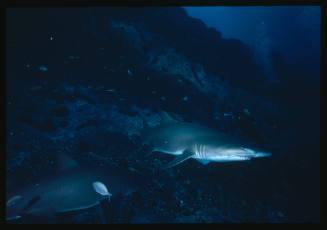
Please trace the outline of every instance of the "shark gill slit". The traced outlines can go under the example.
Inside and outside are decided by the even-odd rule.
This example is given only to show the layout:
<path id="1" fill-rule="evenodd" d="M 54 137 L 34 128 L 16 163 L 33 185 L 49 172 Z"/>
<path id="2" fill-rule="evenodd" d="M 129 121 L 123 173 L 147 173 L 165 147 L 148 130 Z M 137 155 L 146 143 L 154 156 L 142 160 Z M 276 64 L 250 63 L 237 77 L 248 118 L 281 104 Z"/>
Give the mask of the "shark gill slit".
<path id="1" fill-rule="evenodd" d="M 202 153 L 203 157 L 202 155 L 203 159 L 206 159 L 205 146 L 206 145 L 203 145 L 202 149 Z"/>
<path id="2" fill-rule="evenodd" d="M 197 158 L 201 157 L 199 155 L 199 149 L 198 144 L 195 144 L 195 154 Z"/>
<path id="3" fill-rule="evenodd" d="M 202 159 L 203 159 L 204 155 L 203 157 L 203 149 L 204 145 L 199 144 L 199 158 Z"/>
<path id="4" fill-rule="evenodd" d="M 201 156 L 203 160 L 204 157 L 204 145 L 201 145 Z"/>
<path id="5" fill-rule="evenodd" d="M 200 148 L 198 144 L 196 144 L 197 153 L 197 157 L 200 158 Z"/>

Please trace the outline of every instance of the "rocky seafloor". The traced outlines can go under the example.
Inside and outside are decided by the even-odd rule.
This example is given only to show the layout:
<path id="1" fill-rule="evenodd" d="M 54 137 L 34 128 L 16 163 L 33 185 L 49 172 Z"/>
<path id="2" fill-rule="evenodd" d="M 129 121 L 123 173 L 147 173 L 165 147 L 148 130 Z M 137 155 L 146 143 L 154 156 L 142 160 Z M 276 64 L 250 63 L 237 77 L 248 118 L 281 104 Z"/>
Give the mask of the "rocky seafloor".
<path id="1" fill-rule="evenodd" d="M 25 186 L 40 174 L 50 175 L 56 171 L 56 154 L 67 154 L 82 165 L 91 164 L 112 167 L 123 167 L 135 174 L 142 175 L 147 184 L 133 193 L 114 197 L 112 202 L 115 209 L 115 218 L 104 220 L 99 207 L 62 216 L 57 219 L 21 219 L 16 222 L 77 223 L 190 223 L 315 221 L 316 214 L 298 210 L 298 203 L 306 194 L 296 194 L 302 183 L 296 178 L 312 167 L 303 155 L 296 155 L 299 146 L 287 145 L 285 138 L 292 138 L 293 131 L 286 131 L 282 112 L 284 108 L 276 98 L 271 96 L 274 92 L 285 93 L 283 82 L 276 86 L 264 80 L 264 72 L 256 62 L 250 49 L 239 40 L 222 38 L 219 32 L 205 26 L 200 20 L 192 19 L 180 8 L 173 8 L 150 10 L 145 8 L 135 9 L 116 8 L 112 9 L 81 9 L 73 11 L 65 9 L 20 12 L 20 17 L 16 18 L 14 12 L 9 15 L 12 25 L 9 29 L 7 72 L 7 133 L 6 166 L 7 186 Z M 273 150 L 273 157 L 241 163 L 211 163 L 205 166 L 191 160 L 166 171 L 157 170 L 172 157 L 155 153 L 149 156 L 139 136 L 143 128 L 142 116 L 152 127 L 160 123 L 159 111 L 166 111 L 181 121 L 193 122 L 221 130 L 229 134 L 266 145 Z M 315 207 L 316 203 L 302 200 L 302 207 Z M 29 32 L 22 38 L 25 30 Z"/>

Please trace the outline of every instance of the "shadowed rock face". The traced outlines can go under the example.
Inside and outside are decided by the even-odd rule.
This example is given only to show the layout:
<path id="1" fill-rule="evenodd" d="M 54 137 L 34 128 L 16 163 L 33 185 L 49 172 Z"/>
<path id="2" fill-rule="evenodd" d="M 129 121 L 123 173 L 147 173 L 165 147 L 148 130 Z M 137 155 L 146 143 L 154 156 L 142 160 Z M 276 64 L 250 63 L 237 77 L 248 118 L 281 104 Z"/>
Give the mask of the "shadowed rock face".
<path id="1" fill-rule="evenodd" d="M 213 108 L 214 114 L 222 103 L 226 102 L 231 106 L 237 108 L 245 106 L 256 113 L 267 114 L 272 113 L 271 104 L 259 96 L 250 92 L 255 89 L 257 93 L 261 92 L 264 85 L 264 79 L 260 67 L 256 65 L 251 52 L 247 46 L 241 42 L 235 39 L 225 39 L 221 38 L 219 32 L 205 26 L 201 21 L 188 17 L 181 8 L 155 9 L 155 13 L 151 12 L 146 8 L 142 8 L 139 13 L 127 8 L 128 16 L 123 17 L 114 13 L 104 19 L 111 29 L 110 30 L 118 39 L 126 42 L 127 48 L 132 55 L 129 56 L 131 62 L 143 66 L 148 70 L 154 71 L 154 76 L 159 74 L 162 79 L 179 83 L 179 92 L 186 95 L 192 91 L 198 93 L 197 97 L 204 101 L 209 101 Z M 188 83 L 191 87 L 183 93 L 182 86 Z M 204 99 L 200 95 L 204 95 L 208 99 Z"/>
<path id="2" fill-rule="evenodd" d="M 185 11 L 181 8 L 167 7 L 169 8 L 142 8 L 137 11 L 133 9 L 124 8 L 128 13 L 123 16 L 115 11 L 109 16 L 110 20 L 117 20 L 126 23 L 141 24 L 144 28 L 152 33 L 160 36 L 169 46 L 187 58 L 191 62 L 201 63 L 205 67 L 207 72 L 223 79 L 226 79 L 234 84 L 234 85 L 249 89 L 254 89 L 259 87 L 259 85 L 254 85 L 255 82 L 264 82 L 263 72 L 255 62 L 253 55 L 248 46 L 236 39 L 224 39 L 219 32 L 212 28 L 208 28 L 201 20 L 192 18 L 187 15 Z M 145 37 L 140 37 L 146 39 L 146 34 Z"/>

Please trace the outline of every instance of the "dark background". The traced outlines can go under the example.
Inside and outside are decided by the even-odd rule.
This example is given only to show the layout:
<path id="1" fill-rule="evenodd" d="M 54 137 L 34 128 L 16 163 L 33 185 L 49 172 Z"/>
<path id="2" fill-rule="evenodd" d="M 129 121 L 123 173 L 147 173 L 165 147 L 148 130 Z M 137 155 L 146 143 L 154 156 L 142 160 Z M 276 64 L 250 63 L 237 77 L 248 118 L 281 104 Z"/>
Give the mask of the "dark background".
<path id="1" fill-rule="evenodd" d="M 165 190 L 154 192 L 142 200 L 145 207 L 149 200 L 160 200 L 165 204 L 163 213 L 172 213 L 176 216 L 190 215 L 193 222 L 316 222 L 320 220 L 320 105 L 319 51 L 307 47 L 287 45 L 296 43 L 309 44 L 312 38 L 315 46 L 319 46 L 318 30 L 302 29 L 302 25 L 307 28 L 317 27 L 320 16 L 318 10 L 309 11 L 311 21 L 293 21 L 299 26 L 290 31 L 279 25 L 288 21 L 288 14 L 275 14 L 272 6 L 269 16 L 265 18 L 267 24 L 273 23 L 277 17 L 281 23 L 277 26 L 269 27 L 265 37 L 273 41 L 279 37 L 289 40 L 276 48 L 269 46 L 265 57 L 278 82 L 270 81 L 269 73 L 263 64 L 251 56 L 257 51 L 251 43 L 252 35 L 226 40 L 224 34 L 208 27 L 199 20 L 191 19 L 182 8 L 107 8 L 100 9 L 92 8 L 11 8 L 7 10 L 6 38 L 7 126 L 7 185 L 14 179 L 19 186 L 24 186 L 40 172 L 51 174 L 53 169 L 44 162 L 44 154 L 41 158 L 32 140 L 38 140 L 39 149 L 46 150 L 53 147 L 45 138 L 66 127 L 58 125 L 45 110 L 52 106 L 46 99 L 53 98 L 60 101 L 80 99 L 102 103 L 116 104 L 126 115 L 139 116 L 130 109 L 134 105 L 149 109 L 155 113 L 161 110 L 167 110 L 189 120 L 220 128 L 225 127 L 225 132 L 234 133 L 237 128 L 244 134 L 255 133 L 247 137 L 269 144 L 274 149 L 273 158 L 244 164 L 214 164 L 194 169 L 196 162 L 188 162 L 176 169 L 170 178 L 151 176 L 152 180 L 163 180 Z M 140 55 L 132 49 L 108 26 L 110 20 L 145 24 L 147 29 L 162 37 L 165 42 L 182 54 L 191 62 L 200 62 L 210 75 L 221 77 L 232 85 L 232 89 L 243 89 L 274 104 L 274 114 L 271 121 L 277 128 L 269 134 L 266 128 L 267 118 L 257 113 L 251 119 L 257 120 L 256 133 L 245 120 L 243 125 L 226 119 L 217 124 L 214 120 L 214 103 L 209 94 L 197 91 L 187 84 L 178 85 L 175 77 L 168 81 L 165 73 L 158 71 L 151 72 Z M 98 94 L 92 94 L 89 98 L 83 94 L 72 97 L 54 95 L 53 90 L 60 89 L 62 82 L 70 85 L 112 86 L 121 91 L 128 100 L 125 104 L 117 102 L 118 98 L 107 98 Z M 192 216 L 195 211 L 212 207 L 212 201 L 199 199 L 209 193 L 216 202 L 220 193 L 224 200 L 213 205 L 224 213 L 209 220 L 205 211 L 201 211 L 198 217 Z M 184 208 L 175 210 L 176 193 L 189 201 Z M 194 98 L 189 104 L 182 106 L 173 99 L 183 97 L 186 92 Z M 235 33 L 243 28 L 242 21 L 226 24 L 226 19 L 222 28 L 233 27 Z M 156 217 L 153 222 L 179 222 L 169 217 Z M 153 89 L 167 97 L 168 101 L 164 102 L 158 97 L 150 96 Z M 243 110 L 229 101 L 224 101 L 224 106 L 233 108 L 235 113 Z M 123 66 L 114 74 L 109 74 L 103 65 L 110 67 Z M 127 66 L 132 66 L 135 76 L 132 81 L 126 75 Z M 45 90 L 40 93 L 31 92 L 29 88 L 41 85 Z M 114 141 L 132 149 L 127 138 Z M 28 152 L 21 164 L 16 163 L 20 152 Z M 91 150 L 100 143 L 99 139 L 87 142 Z M 144 75 L 157 76 L 148 86 Z M 148 51 L 161 45 L 158 39 L 156 44 L 149 44 Z M 250 9 L 242 8 L 232 14 L 244 14 Z M 95 134 L 104 125 L 91 125 Z M 203 9 L 196 17 L 202 18 L 208 9 Z M 43 72 L 38 68 L 44 64 L 49 71 Z M 217 29 L 220 21 L 224 21 L 217 12 Z M 184 180 L 191 180 L 191 185 L 183 186 Z M 80 57 L 77 61 L 71 61 L 71 55 Z M 192 199 L 195 190 L 202 195 Z M 147 208 L 141 208 L 138 212 L 147 214 Z M 10 135 L 22 130 L 24 135 Z M 75 146 L 81 146 L 81 140 L 76 140 Z M 122 55 L 126 56 L 124 60 L 118 59 Z M 190 208 L 189 214 L 182 213 Z M 243 24 L 251 24 L 252 19 Z M 180 219 L 181 223 L 190 219 Z M 261 117 L 265 122 L 259 123 Z M 175 186 L 170 184 L 173 179 Z"/>

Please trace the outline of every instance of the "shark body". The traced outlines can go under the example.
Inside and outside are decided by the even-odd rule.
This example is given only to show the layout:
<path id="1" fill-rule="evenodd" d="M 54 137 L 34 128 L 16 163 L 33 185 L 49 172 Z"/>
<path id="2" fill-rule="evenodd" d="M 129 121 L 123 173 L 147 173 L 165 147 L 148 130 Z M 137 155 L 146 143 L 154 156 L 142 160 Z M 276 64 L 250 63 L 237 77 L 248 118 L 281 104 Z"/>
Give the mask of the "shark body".
<path id="1" fill-rule="evenodd" d="M 115 196 L 119 193 L 127 193 L 135 191 L 142 185 L 142 181 L 140 177 L 124 169 L 114 168 L 87 168 L 78 166 L 70 161 L 68 169 L 65 165 L 65 170 L 59 172 L 55 175 L 48 177 L 39 178 L 36 182 L 23 187 L 7 190 L 6 217 L 7 221 L 15 220 L 27 215 L 31 216 L 48 217 L 53 217 L 58 214 L 77 211 L 91 208 L 99 205 L 100 201 L 104 199 L 110 200 L 111 195 Z"/>
<path id="2" fill-rule="evenodd" d="M 265 152 L 250 144 L 219 131 L 195 124 L 175 121 L 170 115 L 165 112 L 162 112 L 161 117 L 161 124 L 155 127 L 150 128 L 144 121 L 146 127 L 144 133 L 144 137 L 145 143 L 151 147 L 151 151 L 153 151 L 165 153 L 177 156 L 174 160 L 164 167 L 169 168 L 179 164 L 188 159 L 193 158 L 204 164 L 208 164 L 210 162 L 219 162 L 244 161 L 259 157 L 267 157 L 271 155 L 271 153 Z"/>

